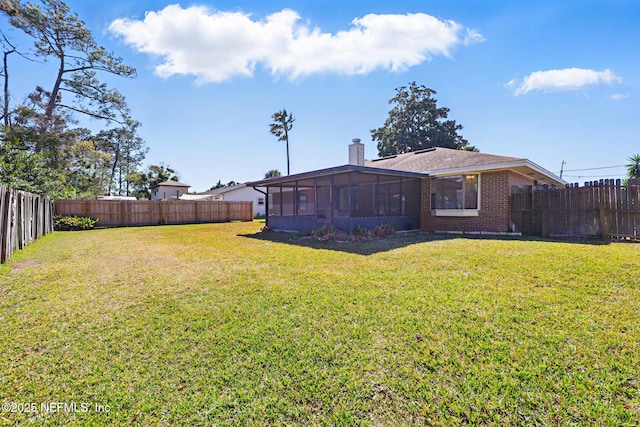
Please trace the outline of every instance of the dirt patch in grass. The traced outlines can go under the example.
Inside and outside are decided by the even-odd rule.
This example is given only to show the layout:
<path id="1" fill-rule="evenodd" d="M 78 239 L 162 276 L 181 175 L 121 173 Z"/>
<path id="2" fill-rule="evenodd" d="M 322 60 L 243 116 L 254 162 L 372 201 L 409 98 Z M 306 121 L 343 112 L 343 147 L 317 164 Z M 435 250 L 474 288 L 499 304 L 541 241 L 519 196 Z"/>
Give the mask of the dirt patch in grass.
<path id="1" fill-rule="evenodd" d="M 27 259 L 29 260 L 25 260 L 16 262 L 12 262 L 8 264 L 9 268 L 13 271 L 16 272 L 25 269 L 44 264 L 44 261 L 40 260 L 32 259 Z"/>

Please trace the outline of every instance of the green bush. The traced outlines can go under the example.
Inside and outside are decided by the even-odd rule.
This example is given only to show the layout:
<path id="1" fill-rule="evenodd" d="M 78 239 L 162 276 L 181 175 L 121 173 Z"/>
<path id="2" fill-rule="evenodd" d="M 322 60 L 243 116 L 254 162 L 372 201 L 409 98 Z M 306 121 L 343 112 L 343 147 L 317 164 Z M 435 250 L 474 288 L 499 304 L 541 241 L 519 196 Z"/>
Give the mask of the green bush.
<path id="1" fill-rule="evenodd" d="M 94 219 L 86 217 L 55 215 L 54 218 L 54 230 L 63 231 L 68 231 L 87 230 L 94 229 L 97 223 L 98 223 L 98 219 Z"/>

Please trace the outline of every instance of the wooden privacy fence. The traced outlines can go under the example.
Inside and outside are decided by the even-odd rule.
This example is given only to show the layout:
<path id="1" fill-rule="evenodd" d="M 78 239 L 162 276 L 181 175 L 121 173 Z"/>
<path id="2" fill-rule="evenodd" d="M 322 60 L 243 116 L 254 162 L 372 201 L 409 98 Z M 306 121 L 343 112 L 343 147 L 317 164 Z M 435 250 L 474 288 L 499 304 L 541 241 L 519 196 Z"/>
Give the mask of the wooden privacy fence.
<path id="1" fill-rule="evenodd" d="M 55 200 L 55 213 L 67 216 L 78 216 L 98 219 L 98 227 L 139 226 L 169 224 L 208 223 L 235 221 L 251 221 L 253 217 L 253 203 L 249 201 L 230 202 L 216 201 L 168 201 L 92 200 Z"/>
<path id="2" fill-rule="evenodd" d="M 514 187 L 510 196 L 511 212 L 511 220 L 515 229 L 526 235 L 534 235 L 544 237 L 595 237 L 640 240 L 640 179 L 630 179 L 628 185 L 622 185 L 620 180 L 603 180 L 595 182 L 586 182 L 582 188 L 575 184 L 559 189 L 548 187 Z"/>
<path id="3" fill-rule="evenodd" d="M 53 201 L 47 197 L 23 191 L 8 188 L 0 184 L 0 262 L 5 263 L 14 251 L 21 249 L 53 230 Z"/>

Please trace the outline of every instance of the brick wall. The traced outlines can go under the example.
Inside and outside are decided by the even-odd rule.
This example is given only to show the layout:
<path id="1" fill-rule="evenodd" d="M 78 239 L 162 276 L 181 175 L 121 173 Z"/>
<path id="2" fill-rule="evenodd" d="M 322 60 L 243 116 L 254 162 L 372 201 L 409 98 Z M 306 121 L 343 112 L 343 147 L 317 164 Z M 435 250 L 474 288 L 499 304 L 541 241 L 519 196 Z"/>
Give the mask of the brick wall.
<path id="1" fill-rule="evenodd" d="M 422 180 L 422 194 L 421 229 L 434 232 L 443 231 L 466 232 L 505 232 L 510 231 L 510 216 L 509 197 L 512 185 L 532 185 L 533 180 L 526 177 L 510 171 L 498 171 L 496 172 L 488 172 L 480 174 L 480 208 L 478 216 L 470 217 L 437 217 L 432 215 L 430 207 L 431 193 L 430 187 L 432 178 Z"/>

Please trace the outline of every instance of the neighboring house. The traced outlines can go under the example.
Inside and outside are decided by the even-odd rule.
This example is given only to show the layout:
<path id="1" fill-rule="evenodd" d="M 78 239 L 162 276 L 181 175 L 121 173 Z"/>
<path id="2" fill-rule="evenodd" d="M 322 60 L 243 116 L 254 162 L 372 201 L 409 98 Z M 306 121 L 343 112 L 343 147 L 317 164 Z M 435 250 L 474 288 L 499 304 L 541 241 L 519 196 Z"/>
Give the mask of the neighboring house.
<path id="1" fill-rule="evenodd" d="M 137 200 L 136 197 L 132 196 L 116 196 L 102 195 L 98 195 L 96 200 L 115 200 L 124 201 L 128 200 L 129 201 L 133 201 Z"/>
<path id="2" fill-rule="evenodd" d="M 196 194 L 185 195 L 180 198 L 183 200 L 203 200 L 226 201 L 252 201 L 254 216 L 259 217 L 264 217 L 266 213 L 265 205 L 266 199 L 266 189 L 262 188 L 256 189 L 245 184 L 237 184 L 232 186 L 224 187 Z"/>
<path id="3" fill-rule="evenodd" d="M 170 180 L 155 185 L 150 187 L 150 192 L 151 200 L 176 200 L 180 198 L 183 194 L 187 193 L 189 185 L 175 181 Z"/>
<path id="4" fill-rule="evenodd" d="M 194 194 L 184 194 L 180 196 L 180 200 L 187 201 L 213 201 L 220 200 L 214 196 L 207 195 L 203 195 L 198 193 Z"/>
<path id="5" fill-rule="evenodd" d="M 268 195 L 268 208 L 267 225 L 274 229 L 310 231 L 330 222 L 340 229 L 354 231 L 357 227 L 370 228 L 382 224 L 391 224 L 398 230 L 420 229 L 435 232 L 512 232 L 509 203 L 510 192 L 513 186 L 545 184 L 562 186 L 566 183 L 554 174 L 526 159 L 442 148 L 432 148 L 368 161 L 364 161 L 364 146 L 357 140 L 349 147 L 349 165 L 247 183 L 248 186 L 266 187 Z"/>

